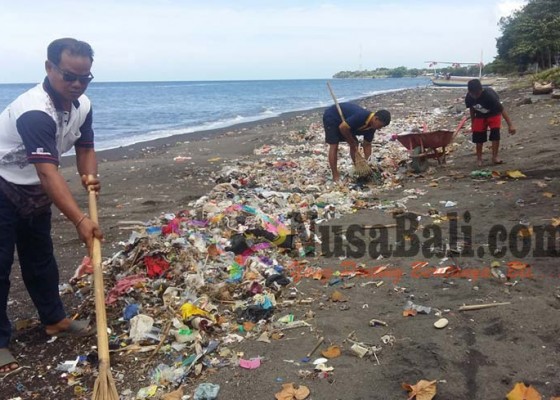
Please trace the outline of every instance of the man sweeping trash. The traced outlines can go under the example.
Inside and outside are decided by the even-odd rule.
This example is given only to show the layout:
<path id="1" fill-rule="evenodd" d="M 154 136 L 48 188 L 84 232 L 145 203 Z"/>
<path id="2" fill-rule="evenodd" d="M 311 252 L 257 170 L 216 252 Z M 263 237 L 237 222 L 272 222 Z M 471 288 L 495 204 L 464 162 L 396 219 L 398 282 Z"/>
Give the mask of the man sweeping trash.
<path id="1" fill-rule="evenodd" d="M 7 307 L 11 268 L 14 260 L 14 249 L 17 249 L 23 279 L 48 336 L 84 336 L 96 332 L 88 327 L 88 322 L 69 319 L 66 315 L 59 293 L 59 273 L 53 250 L 51 234 L 51 206 L 52 202 L 74 224 L 79 238 L 91 248 L 94 238 L 102 239 L 102 234 L 97 223 L 93 221 L 80 209 L 58 168 L 61 154 L 73 148 L 76 152 L 76 164 L 84 186 L 97 192 L 100 184 L 97 178 L 97 165 L 93 141 L 92 116 L 90 101 L 84 93 L 93 77 L 90 71 L 93 59 L 93 52 L 89 44 L 69 38 L 54 40 L 48 47 L 45 64 L 46 76 L 45 80 L 21 95 L 0 114 L 0 378 L 21 370 L 21 366 L 8 349 L 11 333 L 11 327 L 7 314 Z"/>
<path id="2" fill-rule="evenodd" d="M 356 163 L 356 152 L 359 144 L 357 136 L 363 136 L 363 141 L 364 155 L 366 160 L 370 157 L 372 149 L 371 144 L 375 131 L 389 125 L 391 118 L 391 114 L 386 110 L 380 110 L 374 113 L 367 110 L 353 103 L 340 103 L 339 105 L 343 116 L 340 115 L 336 105 L 331 106 L 326 109 L 323 115 L 323 122 L 325 133 L 325 141 L 329 145 L 328 160 L 330 168 L 332 172 L 333 181 L 337 182 L 340 178 L 337 165 L 338 159 L 338 148 L 340 142 L 347 142 L 350 147 L 350 153 L 353 163 Z"/>

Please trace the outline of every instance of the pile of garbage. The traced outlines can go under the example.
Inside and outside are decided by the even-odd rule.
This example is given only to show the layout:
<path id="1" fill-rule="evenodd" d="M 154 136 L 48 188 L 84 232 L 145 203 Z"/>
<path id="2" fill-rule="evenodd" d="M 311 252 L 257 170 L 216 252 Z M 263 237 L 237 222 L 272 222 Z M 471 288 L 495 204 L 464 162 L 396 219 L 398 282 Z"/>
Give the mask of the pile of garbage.
<path id="1" fill-rule="evenodd" d="M 390 132 L 376 136 L 370 164 L 383 173 L 376 183 L 342 185 L 331 182 L 321 125 L 314 123 L 304 130 L 290 132 L 282 146 L 267 145 L 255 150 L 258 161 L 239 161 L 234 165 L 224 167 L 215 178 L 216 185 L 207 195 L 188 204 L 184 210 L 162 215 L 150 221 L 121 221 L 121 228 L 133 231 L 128 240 L 121 243 L 122 249 L 104 261 L 104 267 L 111 349 L 122 355 L 149 352 L 145 367 L 150 370 L 151 383 L 135 394 L 136 398 L 153 397 L 158 391 L 177 389 L 191 376 L 199 376 L 207 368 L 234 366 L 254 368 L 260 365 L 261 359 L 242 359 L 229 347 L 248 339 L 264 341 L 281 336 L 283 331 L 310 326 L 306 321 L 296 320 L 286 310 L 297 302 L 310 302 L 314 299 L 300 299 L 293 283 L 292 272 L 308 262 L 308 257 L 317 256 L 320 240 L 314 231 L 317 224 L 372 205 L 370 199 L 383 190 L 398 188 L 407 175 L 408 151 L 393 139 Z M 91 276 L 78 274 L 74 280 L 78 295 L 91 286 Z M 405 131 L 419 121 L 412 119 L 393 122 L 392 131 Z M 350 157 L 340 157 L 340 170 L 351 170 Z M 431 122 L 435 124 L 450 116 L 433 114 Z M 169 362 L 151 365 L 156 356 Z M 90 305 L 94 302 L 84 294 Z"/>

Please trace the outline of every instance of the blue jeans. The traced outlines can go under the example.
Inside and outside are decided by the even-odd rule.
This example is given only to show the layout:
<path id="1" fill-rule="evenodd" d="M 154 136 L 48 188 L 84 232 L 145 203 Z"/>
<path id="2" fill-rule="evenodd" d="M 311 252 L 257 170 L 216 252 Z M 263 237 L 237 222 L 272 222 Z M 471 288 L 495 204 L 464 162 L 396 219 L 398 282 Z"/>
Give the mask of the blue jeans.
<path id="1" fill-rule="evenodd" d="M 59 279 L 58 267 L 54 255 L 51 234 L 51 211 L 39 215 L 25 218 L 20 216 L 11 202 L 0 192 L 0 348 L 8 347 L 11 335 L 11 326 L 7 313 L 7 304 L 10 285 L 10 274 L 14 258 L 14 250 L 17 249 L 23 280 L 29 294 L 38 312 L 40 320 L 44 325 L 50 325 L 58 323 L 66 317 L 58 289 Z"/>

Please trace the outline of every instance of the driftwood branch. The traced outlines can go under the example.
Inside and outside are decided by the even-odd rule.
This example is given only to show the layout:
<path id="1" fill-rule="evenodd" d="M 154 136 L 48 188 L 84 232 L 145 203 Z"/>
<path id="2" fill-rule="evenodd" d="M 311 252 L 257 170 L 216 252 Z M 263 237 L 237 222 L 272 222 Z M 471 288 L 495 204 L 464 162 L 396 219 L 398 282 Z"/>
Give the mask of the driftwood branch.
<path id="1" fill-rule="evenodd" d="M 160 341 L 156 348 L 154 350 L 149 357 L 145 362 L 145 370 L 149 365 L 151 361 L 158 352 L 162 346 L 166 339 L 169 333 L 170 329 L 172 325 L 172 321 L 170 320 L 165 327 Z"/>

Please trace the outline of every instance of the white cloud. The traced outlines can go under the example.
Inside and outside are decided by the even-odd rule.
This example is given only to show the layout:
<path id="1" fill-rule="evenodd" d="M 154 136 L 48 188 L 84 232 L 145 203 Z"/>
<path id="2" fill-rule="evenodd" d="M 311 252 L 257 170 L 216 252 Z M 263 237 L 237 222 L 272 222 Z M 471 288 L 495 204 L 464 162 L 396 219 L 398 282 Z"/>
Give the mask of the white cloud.
<path id="1" fill-rule="evenodd" d="M 63 0 L 51 0 L 47 2 L 0 0 L 0 36 L 11 39 L 0 42 L 0 82 L 38 81 L 43 75 L 42 67 L 48 43 L 57 37 L 70 36 L 90 42 L 96 52 L 94 72 L 98 80 L 183 80 L 297 78 L 328 77 L 340 70 L 396 66 L 421 67 L 427 59 L 463 62 L 478 62 L 482 50 L 487 64 L 495 54 L 495 38 L 499 36 L 497 20 L 520 1 L 473 0 L 469 2 L 432 0 L 418 1 L 408 0 L 380 1 L 340 0 L 299 2 L 288 0 L 282 2 L 239 0 L 235 3 L 219 2 L 123 0 L 118 2 L 103 0 L 88 3 Z"/>
<path id="2" fill-rule="evenodd" d="M 504 1 L 499 1 L 496 7 L 497 9 L 497 14 L 498 18 L 510 16 L 513 12 L 519 10 L 528 2 L 523 0 L 502 0 Z"/>

